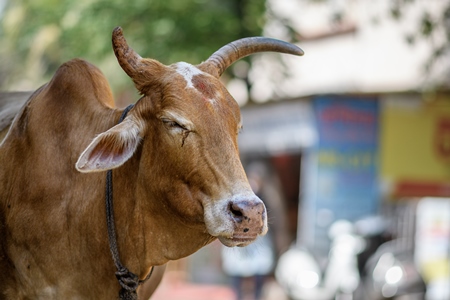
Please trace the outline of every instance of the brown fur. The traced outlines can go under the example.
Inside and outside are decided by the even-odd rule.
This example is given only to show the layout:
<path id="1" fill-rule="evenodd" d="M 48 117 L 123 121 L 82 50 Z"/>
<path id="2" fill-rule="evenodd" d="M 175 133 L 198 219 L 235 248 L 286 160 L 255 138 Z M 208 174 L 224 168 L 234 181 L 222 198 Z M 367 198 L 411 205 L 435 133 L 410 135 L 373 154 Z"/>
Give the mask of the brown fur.
<path id="1" fill-rule="evenodd" d="M 111 258 L 106 233 L 104 199 L 105 172 L 82 174 L 74 168 L 80 154 L 93 137 L 117 124 L 120 113 L 114 106 L 110 89 L 104 77 L 97 68 L 82 60 L 76 59 L 62 65 L 51 81 L 32 96 L 12 124 L 9 134 L 0 148 L 0 231 L 0 299 L 67 299 L 79 297 L 87 299 L 112 299 L 118 296 L 119 286 L 114 276 L 115 268 Z M 214 112 L 202 113 L 204 102 L 196 99 L 195 91 L 187 91 L 173 80 L 174 70 L 164 66 L 166 73 L 156 74 L 160 76 L 160 84 L 147 91 L 147 86 L 141 87 L 147 95 L 138 102 L 130 114 L 146 124 L 141 143 L 131 159 L 113 172 L 117 236 L 122 263 L 143 279 L 153 266 L 189 255 L 215 239 L 207 232 L 203 219 L 203 204 L 206 198 L 213 199 L 229 180 L 246 180 L 237 155 L 236 131 L 240 117 L 237 105 L 216 80 L 216 89 L 222 93 L 223 99 Z M 158 118 L 161 110 L 168 108 L 189 111 L 197 130 L 187 137 L 184 146 L 172 147 L 174 137 L 166 135 L 164 125 Z M 214 164 L 228 165 L 227 169 L 214 172 Z M 173 90 L 180 90 L 179 94 L 173 94 Z M 215 144 L 221 148 L 209 147 Z"/>

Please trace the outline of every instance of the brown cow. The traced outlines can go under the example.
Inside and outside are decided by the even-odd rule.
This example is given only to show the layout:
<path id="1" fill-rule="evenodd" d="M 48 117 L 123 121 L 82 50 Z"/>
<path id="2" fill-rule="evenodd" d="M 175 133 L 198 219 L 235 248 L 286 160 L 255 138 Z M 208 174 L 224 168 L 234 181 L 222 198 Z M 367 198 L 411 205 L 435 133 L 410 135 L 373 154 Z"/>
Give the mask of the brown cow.
<path id="1" fill-rule="evenodd" d="M 108 244 L 105 206 L 105 170 L 113 169 L 115 219 L 118 250 L 122 263 L 141 279 L 146 278 L 152 268 L 189 255 L 217 238 L 226 246 L 245 246 L 267 231 L 267 218 L 264 204 L 251 190 L 238 156 L 237 134 L 241 126 L 239 107 L 219 80 L 220 75 L 234 61 L 255 52 L 272 51 L 301 55 L 301 49 L 287 43 L 266 38 L 250 38 L 234 42 L 220 49 L 198 67 L 182 62 L 167 66 L 151 59 L 143 59 L 127 45 L 120 28 L 113 31 L 113 47 L 120 65 L 131 78 L 142 96 L 121 123 L 117 124 L 122 111 L 115 108 L 109 85 L 100 70 L 85 61 L 76 58 L 62 65 L 49 83 L 37 90 L 18 113 L 0 147 L 0 299 L 115 299 L 121 289 L 114 275 L 116 271 Z"/>

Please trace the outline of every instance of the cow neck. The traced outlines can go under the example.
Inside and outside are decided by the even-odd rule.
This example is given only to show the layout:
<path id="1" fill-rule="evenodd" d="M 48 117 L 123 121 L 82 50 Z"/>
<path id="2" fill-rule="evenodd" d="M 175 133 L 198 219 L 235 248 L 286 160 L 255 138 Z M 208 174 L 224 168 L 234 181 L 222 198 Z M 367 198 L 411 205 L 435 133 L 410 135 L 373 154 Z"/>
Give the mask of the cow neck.
<path id="1" fill-rule="evenodd" d="M 108 170 L 106 176 L 106 195 L 105 199 L 106 209 L 106 216 L 107 226 L 109 245 L 113 260 L 117 270 L 115 274 L 118 281 L 121 287 L 119 294 L 119 298 L 123 300 L 132 300 L 137 299 L 137 295 L 136 291 L 139 285 L 149 279 L 153 272 L 153 266 L 150 272 L 144 280 L 139 280 L 138 276 L 127 269 L 121 262 L 117 242 L 115 227 L 113 203 L 113 191 L 112 170 Z M 132 103 L 123 111 L 118 123 L 121 123 L 134 105 Z"/>

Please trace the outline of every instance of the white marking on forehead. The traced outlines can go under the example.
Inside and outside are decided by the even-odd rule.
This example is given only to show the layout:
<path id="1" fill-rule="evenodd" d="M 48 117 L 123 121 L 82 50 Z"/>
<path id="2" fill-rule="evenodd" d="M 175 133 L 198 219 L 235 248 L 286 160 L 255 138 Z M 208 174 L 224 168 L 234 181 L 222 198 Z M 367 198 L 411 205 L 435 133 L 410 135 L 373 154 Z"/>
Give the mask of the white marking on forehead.
<path id="1" fill-rule="evenodd" d="M 176 72 L 182 76 L 185 79 L 186 83 L 186 88 L 191 88 L 203 95 L 204 99 L 208 101 L 212 104 L 216 104 L 216 99 L 214 98 L 210 98 L 211 96 L 209 93 L 204 90 L 199 90 L 198 87 L 194 86 L 193 79 L 194 76 L 199 75 L 205 75 L 207 74 L 200 70 L 196 67 L 188 63 L 184 62 L 179 62 L 175 64 L 176 70 Z M 216 97 L 220 97 L 218 96 L 216 91 L 215 93 Z"/>
<path id="2" fill-rule="evenodd" d="M 188 63 L 184 62 L 179 62 L 175 64 L 177 72 L 186 80 L 187 86 L 187 87 L 191 88 L 195 88 L 192 82 L 193 76 L 203 74 L 203 72 L 196 67 Z"/>

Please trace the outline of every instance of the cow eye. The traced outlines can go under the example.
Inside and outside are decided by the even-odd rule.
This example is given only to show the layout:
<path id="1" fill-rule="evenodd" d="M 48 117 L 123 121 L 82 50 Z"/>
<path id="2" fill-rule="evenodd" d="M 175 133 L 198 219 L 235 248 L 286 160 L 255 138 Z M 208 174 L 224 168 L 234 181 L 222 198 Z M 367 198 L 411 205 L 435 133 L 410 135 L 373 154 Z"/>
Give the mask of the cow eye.
<path id="1" fill-rule="evenodd" d="M 172 119 L 163 118 L 162 121 L 165 125 L 169 128 L 179 129 L 186 130 L 186 127 L 180 124 L 175 121 L 171 120 Z"/>

